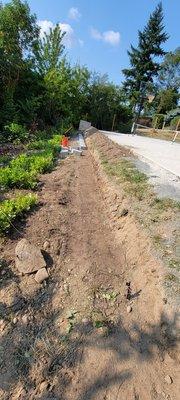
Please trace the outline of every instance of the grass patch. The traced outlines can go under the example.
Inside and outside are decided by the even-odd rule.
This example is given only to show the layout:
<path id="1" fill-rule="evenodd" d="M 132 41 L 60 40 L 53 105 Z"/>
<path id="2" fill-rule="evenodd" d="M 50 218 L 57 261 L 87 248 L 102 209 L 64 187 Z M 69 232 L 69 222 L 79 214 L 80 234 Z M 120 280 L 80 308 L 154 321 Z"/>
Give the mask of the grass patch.
<path id="1" fill-rule="evenodd" d="M 111 163 L 106 159 L 102 156 L 102 164 L 105 171 L 108 175 L 113 176 L 114 176 L 120 180 L 120 182 L 124 183 L 124 190 L 128 193 L 135 196 L 136 197 L 140 200 L 142 200 L 145 196 L 149 188 L 148 183 L 147 184 L 148 179 L 146 175 L 143 173 L 137 170 L 137 169 L 130 161 L 126 160 L 121 160 L 115 163 Z"/>
<path id="2" fill-rule="evenodd" d="M 10 227 L 12 223 L 17 217 L 21 217 L 24 213 L 30 210 L 37 202 L 37 196 L 34 194 L 27 194 L 29 195 L 21 196 L 17 197 L 16 199 L 8 200 L 3 201 L 0 205 L 0 234 L 1 234 L 7 231 Z"/>
<path id="3" fill-rule="evenodd" d="M 180 210 L 180 202 L 169 198 L 165 198 L 161 199 L 159 198 L 155 198 L 152 203 L 151 205 L 157 209 L 159 211 L 164 211 L 168 209 L 173 209 L 175 208 Z"/>
<path id="4" fill-rule="evenodd" d="M 179 283 L 179 281 L 177 277 L 175 275 L 171 274 L 167 274 L 165 277 L 165 281 L 168 282 L 175 283 Z"/>

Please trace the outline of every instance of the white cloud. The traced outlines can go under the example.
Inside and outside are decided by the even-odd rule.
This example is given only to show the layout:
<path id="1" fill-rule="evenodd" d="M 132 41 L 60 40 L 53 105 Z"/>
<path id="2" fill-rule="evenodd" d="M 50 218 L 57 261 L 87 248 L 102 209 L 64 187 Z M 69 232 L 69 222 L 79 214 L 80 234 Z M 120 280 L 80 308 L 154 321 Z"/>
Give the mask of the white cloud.
<path id="1" fill-rule="evenodd" d="M 81 48 L 82 47 L 84 46 L 84 41 L 82 39 L 78 39 L 78 42 Z"/>
<path id="2" fill-rule="evenodd" d="M 61 31 L 66 33 L 66 35 L 65 35 L 63 40 L 64 44 L 67 48 L 69 48 L 73 47 L 73 46 L 76 42 L 76 37 L 75 39 L 74 31 L 70 24 L 64 23 L 59 23 L 59 25 L 61 29 Z"/>
<path id="3" fill-rule="evenodd" d="M 111 31 L 107 31 L 103 33 L 103 37 L 104 41 L 114 46 L 118 45 L 120 41 L 120 34 L 121 33 L 117 32 L 110 30 Z"/>
<path id="4" fill-rule="evenodd" d="M 64 45 L 68 48 L 72 48 L 74 45 L 78 44 L 82 47 L 84 43 L 83 40 L 79 39 L 76 38 L 74 31 L 70 24 L 66 23 L 59 23 L 59 25 L 61 29 L 61 31 L 66 33 L 66 34 L 63 39 L 63 41 Z M 50 29 L 50 28 L 54 28 L 55 26 L 52 21 L 46 20 L 42 20 L 37 22 L 40 27 L 40 37 L 43 38 L 44 34 L 45 33 L 49 33 Z"/>
<path id="5" fill-rule="evenodd" d="M 52 21 L 46 20 L 41 20 L 37 22 L 39 23 L 38 24 L 40 28 L 40 37 L 42 38 L 44 35 L 44 33 L 47 33 L 51 30 L 49 29 L 54 27 L 54 23 L 53 25 Z"/>
<path id="6" fill-rule="evenodd" d="M 102 33 L 97 30 L 98 29 L 92 28 L 91 29 L 91 34 L 92 38 L 96 40 L 100 40 L 105 42 L 108 43 L 113 46 L 117 46 L 120 42 L 120 33 L 112 30 L 106 31 Z"/>
<path id="7" fill-rule="evenodd" d="M 72 7 L 71 7 L 68 13 L 68 17 L 73 20 L 77 20 L 76 21 L 81 17 L 81 15 L 79 11 L 78 8 Z"/>
<path id="8" fill-rule="evenodd" d="M 103 38 L 102 34 L 96 29 L 92 28 L 91 29 L 91 34 L 92 38 L 94 38 L 96 40 L 102 40 Z"/>

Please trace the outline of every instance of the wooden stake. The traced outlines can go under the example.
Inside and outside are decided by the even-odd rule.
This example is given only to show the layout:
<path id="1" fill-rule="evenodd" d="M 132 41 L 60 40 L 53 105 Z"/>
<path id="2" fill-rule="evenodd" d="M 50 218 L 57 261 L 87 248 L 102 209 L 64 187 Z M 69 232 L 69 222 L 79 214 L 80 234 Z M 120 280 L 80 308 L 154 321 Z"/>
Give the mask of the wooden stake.
<path id="1" fill-rule="evenodd" d="M 116 117 L 116 114 L 114 114 L 112 125 L 112 131 L 113 131 Z"/>

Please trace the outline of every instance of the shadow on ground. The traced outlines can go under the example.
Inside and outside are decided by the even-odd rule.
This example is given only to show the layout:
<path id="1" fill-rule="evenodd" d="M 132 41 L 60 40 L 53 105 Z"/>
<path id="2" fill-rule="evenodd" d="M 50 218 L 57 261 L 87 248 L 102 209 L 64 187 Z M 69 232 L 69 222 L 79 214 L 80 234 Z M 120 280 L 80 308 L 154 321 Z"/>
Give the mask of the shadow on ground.
<path id="1" fill-rule="evenodd" d="M 155 347 L 162 359 L 166 353 L 176 348 L 176 340 L 171 333 L 176 329 L 177 319 L 176 314 L 173 321 L 167 321 L 163 314 L 159 323 L 148 327 L 148 332 L 143 331 L 136 323 L 127 332 L 120 318 L 115 325 L 110 325 L 109 333 L 106 337 L 97 335 L 97 331 L 91 324 L 75 323 L 71 333 L 64 335 L 57 323 L 63 310 L 53 311 L 52 302 L 54 293 L 52 281 L 47 287 L 38 289 L 32 297 L 25 298 L 21 295 L 15 299 L 15 308 L 5 306 L 1 308 L 1 317 L 7 323 L 0 340 L 0 388 L 5 400 L 14 398 L 48 400 L 55 399 L 68 400 L 68 389 L 72 384 L 72 375 L 75 376 L 77 371 L 84 364 L 84 354 L 86 349 L 105 350 L 110 350 L 118 363 L 130 359 L 134 355 L 143 362 L 153 360 Z M 122 384 L 133 376 L 133 370 L 126 370 L 113 374 L 107 365 L 105 369 L 93 382 L 84 387 L 81 381 L 81 391 L 75 394 L 74 399 L 83 400 L 97 399 L 98 393 L 108 389 L 115 384 L 120 388 Z M 12 318 L 15 310 L 18 314 L 19 322 L 13 325 Z M 13 394 L 24 389 L 25 393 L 18 397 L 13 397 Z M 28 315 L 28 324 L 22 322 L 22 315 Z M 45 390 L 42 389 L 42 381 L 46 381 Z"/>

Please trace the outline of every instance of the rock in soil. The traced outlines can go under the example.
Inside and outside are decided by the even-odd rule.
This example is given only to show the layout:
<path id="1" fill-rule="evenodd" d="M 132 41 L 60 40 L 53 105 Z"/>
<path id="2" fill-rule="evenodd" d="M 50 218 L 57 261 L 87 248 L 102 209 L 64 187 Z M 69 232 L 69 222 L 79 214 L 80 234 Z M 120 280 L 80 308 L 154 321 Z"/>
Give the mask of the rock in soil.
<path id="1" fill-rule="evenodd" d="M 82 321 L 82 322 L 84 325 L 88 325 L 90 322 L 91 321 L 87 318 L 83 318 Z"/>
<path id="2" fill-rule="evenodd" d="M 35 281 L 40 284 L 41 283 L 49 277 L 48 273 L 46 269 L 47 268 L 43 268 L 38 271 L 37 272 L 35 275 Z"/>
<path id="3" fill-rule="evenodd" d="M 25 239 L 21 239 L 23 240 L 19 241 L 16 247 L 15 252 L 16 257 L 15 259 L 16 267 L 20 273 L 27 274 L 29 274 L 37 271 L 47 266 L 46 265 L 46 264 L 43 256 L 39 248 L 33 245 Z"/>
<path id="4" fill-rule="evenodd" d="M 131 306 L 127 306 L 127 313 L 131 313 L 132 311 L 132 307 Z"/>
<path id="5" fill-rule="evenodd" d="M 50 384 L 46 381 L 43 381 L 40 385 L 39 390 L 41 391 L 39 392 L 43 392 L 46 391 L 49 385 Z"/>
<path id="6" fill-rule="evenodd" d="M 22 316 L 22 321 L 24 325 L 27 325 L 29 321 L 29 319 L 27 315 L 23 315 L 25 316 Z"/>
<path id="7" fill-rule="evenodd" d="M 172 384 L 173 381 L 171 376 L 170 375 L 166 375 L 165 378 L 165 382 L 168 384 Z"/>
<path id="8" fill-rule="evenodd" d="M 49 241 L 45 241 L 43 245 L 43 248 L 46 252 L 50 247 L 50 242 Z"/>

